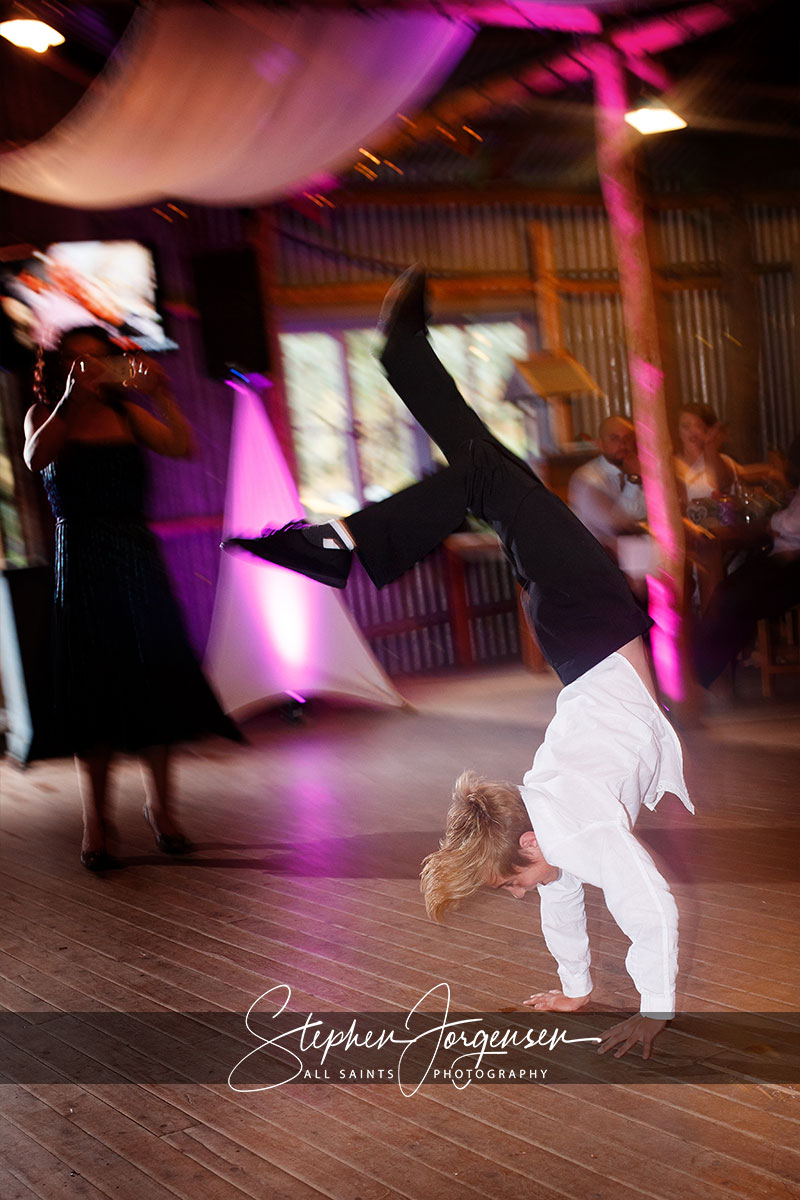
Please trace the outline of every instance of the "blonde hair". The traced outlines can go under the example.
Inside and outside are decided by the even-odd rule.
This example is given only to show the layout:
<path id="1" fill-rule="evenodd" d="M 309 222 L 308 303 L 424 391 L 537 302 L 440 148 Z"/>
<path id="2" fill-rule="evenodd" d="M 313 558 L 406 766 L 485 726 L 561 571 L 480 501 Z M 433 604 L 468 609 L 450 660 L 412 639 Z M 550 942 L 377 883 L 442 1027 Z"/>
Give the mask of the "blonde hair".
<path id="1" fill-rule="evenodd" d="M 527 861 L 521 855 L 519 840 L 521 835 L 532 828 L 518 789 L 510 783 L 489 781 L 468 770 L 456 780 L 440 849 L 424 858 L 420 878 L 427 911 L 430 918 L 439 922 L 448 908 L 456 906 L 492 880 L 511 875 Z"/>

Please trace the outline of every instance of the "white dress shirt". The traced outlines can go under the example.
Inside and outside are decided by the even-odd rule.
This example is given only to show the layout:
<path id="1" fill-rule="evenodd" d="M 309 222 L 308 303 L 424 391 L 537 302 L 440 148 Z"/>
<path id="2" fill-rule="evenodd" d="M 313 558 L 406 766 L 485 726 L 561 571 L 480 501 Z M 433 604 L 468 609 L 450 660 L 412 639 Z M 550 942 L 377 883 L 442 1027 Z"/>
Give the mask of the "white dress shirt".
<path id="1" fill-rule="evenodd" d="M 632 522 L 643 521 L 646 517 L 646 509 L 642 485 L 634 483 L 616 466 L 601 455 L 572 472 L 569 484 L 569 504 L 580 520 L 601 543 L 613 546 L 619 532 Z"/>
<path id="2" fill-rule="evenodd" d="M 665 792 L 673 793 L 693 812 L 683 776 L 682 754 L 679 739 L 627 658 L 615 652 L 567 687 L 559 695 L 557 710 L 520 790 L 544 859 L 561 870 L 560 879 L 539 887 L 542 929 L 546 944 L 556 960 L 564 994 L 573 997 L 588 995 L 592 989 L 583 889 L 584 882 L 601 888 L 610 913 L 631 943 L 625 964 L 640 994 L 642 1014 L 665 1017 L 673 1015 L 677 966 L 677 909 L 667 883 L 632 831 L 642 804 L 653 810 Z"/>
<path id="3" fill-rule="evenodd" d="M 686 490 L 687 501 L 711 497 L 717 486 L 715 478 L 710 474 L 705 462 L 704 456 L 700 455 L 693 464 L 689 465 L 676 456 L 673 460 L 677 477 L 683 484 Z M 738 476 L 737 466 L 734 460 L 725 454 L 720 454 L 721 459 L 732 473 L 734 481 Z"/>
<path id="4" fill-rule="evenodd" d="M 774 534 L 773 553 L 789 553 L 796 554 L 800 553 L 800 488 L 795 494 L 788 507 L 773 515 L 769 524 Z"/>

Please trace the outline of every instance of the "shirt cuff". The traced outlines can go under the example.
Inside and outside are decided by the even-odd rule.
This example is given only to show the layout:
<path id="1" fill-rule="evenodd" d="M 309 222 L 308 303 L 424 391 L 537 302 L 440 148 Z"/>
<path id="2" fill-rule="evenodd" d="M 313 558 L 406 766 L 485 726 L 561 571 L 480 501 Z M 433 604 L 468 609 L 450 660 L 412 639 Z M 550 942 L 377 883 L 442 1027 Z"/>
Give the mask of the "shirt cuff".
<path id="1" fill-rule="evenodd" d="M 670 1020 L 675 1017 L 674 994 L 643 993 L 641 997 L 640 1014 L 651 1019 L 664 1020 Z"/>
<path id="2" fill-rule="evenodd" d="M 569 998 L 580 998 L 590 994 L 593 986 L 590 974 L 588 970 L 575 974 L 569 974 L 559 970 L 559 977 L 561 981 L 563 994 Z"/>

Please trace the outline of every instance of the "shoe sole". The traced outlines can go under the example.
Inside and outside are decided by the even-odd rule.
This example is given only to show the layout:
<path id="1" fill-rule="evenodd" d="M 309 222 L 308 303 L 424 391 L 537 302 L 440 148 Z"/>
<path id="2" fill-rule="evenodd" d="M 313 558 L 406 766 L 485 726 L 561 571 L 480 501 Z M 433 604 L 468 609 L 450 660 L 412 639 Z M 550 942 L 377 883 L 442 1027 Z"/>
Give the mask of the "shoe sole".
<path id="1" fill-rule="evenodd" d="M 418 329 L 412 329 L 413 322 L 409 326 L 409 333 L 425 333 L 430 319 L 430 311 L 427 299 L 427 271 L 423 263 L 419 262 L 406 269 L 391 285 L 384 298 L 373 339 L 371 353 L 380 361 L 392 340 L 398 325 L 402 323 L 404 314 L 397 309 L 403 309 L 403 302 L 416 286 L 421 288 L 421 297 L 422 319 Z"/>
<path id="2" fill-rule="evenodd" d="M 344 578 L 340 574 L 327 573 L 316 559 L 307 559 L 295 566 L 291 566 L 279 560 L 280 548 L 275 546 L 271 553 L 269 549 L 271 538 L 229 538 L 220 545 L 225 550 L 237 549 L 243 550 L 263 560 L 282 568 L 299 574 L 330 587 L 342 589 L 346 586 L 349 566 Z M 348 554 L 347 551 L 332 551 L 328 553 Z"/>

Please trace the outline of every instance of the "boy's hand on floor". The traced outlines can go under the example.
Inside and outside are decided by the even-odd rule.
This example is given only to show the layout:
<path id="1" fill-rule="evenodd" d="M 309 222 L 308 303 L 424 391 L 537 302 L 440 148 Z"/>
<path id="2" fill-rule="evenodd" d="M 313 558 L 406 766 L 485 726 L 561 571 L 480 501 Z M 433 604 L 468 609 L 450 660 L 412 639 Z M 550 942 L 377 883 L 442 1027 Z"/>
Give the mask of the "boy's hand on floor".
<path id="1" fill-rule="evenodd" d="M 638 1013 L 614 1026 L 601 1036 L 598 1053 L 603 1054 L 615 1047 L 614 1058 L 620 1058 L 641 1041 L 643 1059 L 649 1059 L 654 1040 L 668 1024 L 667 1020 L 651 1018 Z"/>
<path id="2" fill-rule="evenodd" d="M 532 995 L 528 1000 L 522 1001 L 525 1006 L 544 1011 L 565 1012 L 577 1011 L 588 1004 L 591 993 L 581 997 L 568 997 L 558 990 L 552 990 L 548 992 Z"/>

